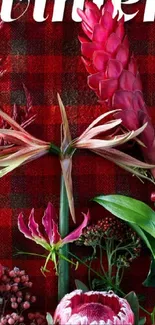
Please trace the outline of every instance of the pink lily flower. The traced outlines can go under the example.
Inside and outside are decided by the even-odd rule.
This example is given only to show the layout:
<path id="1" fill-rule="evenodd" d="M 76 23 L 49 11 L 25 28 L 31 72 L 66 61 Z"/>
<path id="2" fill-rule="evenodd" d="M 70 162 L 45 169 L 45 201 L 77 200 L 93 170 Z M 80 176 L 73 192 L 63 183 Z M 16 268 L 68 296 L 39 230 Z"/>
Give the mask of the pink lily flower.
<path id="1" fill-rule="evenodd" d="M 70 325 L 76 324 L 81 325 L 102 325 L 106 324 L 111 325 L 115 324 L 120 325 L 134 325 L 134 315 L 128 302 L 124 299 L 119 297 L 111 291 L 109 292 L 99 292 L 95 291 L 85 292 L 85 293 L 80 290 L 75 290 L 69 294 L 65 295 L 57 307 L 54 316 L 54 324 L 65 325 L 63 324 Z"/>
<path id="2" fill-rule="evenodd" d="M 43 271 L 46 271 L 46 268 L 47 262 L 51 259 L 54 263 L 57 271 L 57 263 L 56 258 L 59 254 L 59 249 L 64 245 L 75 241 L 81 236 L 82 232 L 83 229 L 87 226 L 89 219 L 89 212 L 86 214 L 82 214 L 84 215 L 84 219 L 82 223 L 77 228 L 64 238 L 62 239 L 59 233 L 58 229 L 58 225 L 56 219 L 56 212 L 53 205 L 49 202 L 42 219 L 42 224 L 44 228 L 46 234 L 46 238 L 39 230 L 39 226 L 36 222 L 34 216 L 34 209 L 32 209 L 29 218 L 28 226 L 25 224 L 24 219 L 23 213 L 20 213 L 18 217 L 18 227 L 21 233 L 27 238 L 34 241 L 37 244 L 42 246 L 45 250 L 49 251 L 49 254 L 46 260 L 45 266 L 43 267 Z"/>

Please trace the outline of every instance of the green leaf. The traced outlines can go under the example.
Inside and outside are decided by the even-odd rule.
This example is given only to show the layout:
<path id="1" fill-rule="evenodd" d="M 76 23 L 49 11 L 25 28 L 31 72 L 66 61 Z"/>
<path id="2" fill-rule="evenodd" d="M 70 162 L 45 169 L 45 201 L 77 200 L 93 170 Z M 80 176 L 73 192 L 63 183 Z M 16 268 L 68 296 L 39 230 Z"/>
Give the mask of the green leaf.
<path id="1" fill-rule="evenodd" d="M 140 319 L 138 323 L 138 325 L 142 325 L 146 324 L 146 317 L 144 317 Z"/>
<path id="2" fill-rule="evenodd" d="M 136 292 L 131 292 L 125 296 L 125 298 L 128 302 L 134 314 L 135 320 L 134 325 L 138 325 L 139 323 L 139 304 L 137 296 L 135 293 Z"/>
<path id="3" fill-rule="evenodd" d="M 134 229 L 144 242 L 145 244 L 151 252 L 154 258 L 155 258 L 155 239 L 150 235 L 146 232 L 141 229 L 140 227 L 135 224 L 131 223 L 128 224 Z"/>
<path id="4" fill-rule="evenodd" d="M 153 258 L 150 265 L 150 267 L 149 272 L 146 279 L 143 283 L 144 286 L 149 287 L 155 287 L 155 261 Z"/>
<path id="5" fill-rule="evenodd" d="M 109 195 L 105 196 L 104 195 L 96 197 L 93 200 L 102 206 L 113 214 L 117 217 L 131 224 L 136 225 L 142 229 L 145 233 L 140 232 L 143 239 L 146 243 L 150 250 L 150 244 L 151 246 L 151 251 L 155 258 L 155 239 L 154 241 L 155 235 L 155 213 L 149 206 L 142 202 L 126 196 L 118 195 Z M 150 243 L 151 236 L 148 240 L 148 236 L 147 237 L 146 233 L 152 236 L 153 237 L 151 241 Z"/>
<path id="6" fill-rule="evenodd" d="M 75 281 L 76 288 L 82 290 L 84 292 L 88 292 L 89 290 L 87 286 L 81 281 L 77 279 Z"/>
<path id="7" fill-rule="evenodd" d="M 53 318 L 50 313 L 47 312 L 46 315 L 46 320 L 48 325 L 54 325 L 54 321 Z"/>

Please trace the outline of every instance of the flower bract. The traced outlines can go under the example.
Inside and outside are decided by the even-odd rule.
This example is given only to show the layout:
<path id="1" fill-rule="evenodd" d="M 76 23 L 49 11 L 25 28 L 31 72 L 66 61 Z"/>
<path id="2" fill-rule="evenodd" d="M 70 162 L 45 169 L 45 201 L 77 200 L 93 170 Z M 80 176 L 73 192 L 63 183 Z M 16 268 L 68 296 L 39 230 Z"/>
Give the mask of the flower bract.
<path id="1" fill-rule="evenodd" d="M 119 297 L 111 291 L 109 292 L 97 292 L 99 291 L 82 292 L 82 290 L 76 290 L 68 294 L 64 297 L 59 304 L 56 309 L 54 317 L 54 323 L 61 325 L 71 325 L 75 324 L 82 325 L 105 325 L 103 324 L 112 325 L 116 324 L 119 325 L 130 325 L 134 324 L 134 315 L 128 303 L 125 299 Z"/>

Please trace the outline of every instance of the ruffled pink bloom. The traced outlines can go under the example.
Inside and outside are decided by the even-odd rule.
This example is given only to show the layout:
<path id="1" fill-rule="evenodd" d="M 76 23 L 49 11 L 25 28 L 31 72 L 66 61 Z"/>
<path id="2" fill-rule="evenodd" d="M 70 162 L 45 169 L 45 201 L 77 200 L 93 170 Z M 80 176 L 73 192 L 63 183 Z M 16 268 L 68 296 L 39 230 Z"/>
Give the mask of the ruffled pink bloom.
<path id="1" fill-rule="evenodd" d="M 120 325 L 130 325 L 134 324 L 134 315 L 128 303 L 125 299 L 119 297 L 111 291 L 109 292 L 99 292 L 95 291 L 85 292 L 85 293 L 80 290 L 75 290 L 69 294 L 65 295 L 57 307 L 55 312 L 54 319 L 54 324 L 64 325 L 104 325 L 102 324 L 113 325 L 115 324 Z"/>
<path id="2" fill-rule="evenodd" d="M 81 235 L 82 234 L 82 230 L 87 226 L 89 219 L 89 212 L 86 214 L 84 214 L 84 219 L 82 223 L 77 228 L 64 238 L 62 239 L 60 235 L 58 230 L 58 226 L 56 218 L 56 213 L 54 207 L 51 203 L 48 203 L 47 209 L 45 210 L 44 215 L 42 219 L 42 224 L 44 227 L 44 231 L 45 229 L 46 236 L 45 236 L 40 232 L 38 222 L 37 224 L 34 218 L 34 209 L 32 209 L 29 218 L 28 226 L 26 225 L 24 221 L 24 217 L 22 213 L 19 214 L 18 219 L 18 227 L 21 233 L 23 233 L 25 237 L 34 241 L 38 244 L 40 245 L 48 251 L 49 251 L 51 255 L 51 259 L 55 262 L 55 254 L 56 256 L 58 250 L 65 244 L 76 241 Z"/>

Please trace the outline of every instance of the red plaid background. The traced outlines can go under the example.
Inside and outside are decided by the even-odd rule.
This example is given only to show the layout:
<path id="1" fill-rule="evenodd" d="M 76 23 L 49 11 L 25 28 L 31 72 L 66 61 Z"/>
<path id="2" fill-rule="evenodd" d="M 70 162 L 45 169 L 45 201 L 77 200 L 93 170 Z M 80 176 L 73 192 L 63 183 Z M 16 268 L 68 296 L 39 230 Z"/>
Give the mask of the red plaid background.
<path id="1" fill-rule="evenodd" d="M 24 106 L 25 100 L 22 83 L 26 85 L 33 99 L 33 108 L 37 115 L 36 121 L 29 129 L 33 135 L 46 140 L 51 140 L 60 145 L 60 114 L 56 94 L 59 92 L 66 107 L 73 137 L 78 136 L 92 120 L 102 112 L 102 108 L 98 105 L 96 95 L 87 87 L 87 74 L 80 58 L 80 45 L 77 37 L 81 25 L 71 20 L 72 1 L 67 1 L 64 21 L 59 23 L 51 23 L 53 1 L 47 1 L 47 10 L 49 17 L 45 23 L 35 23 L 32 18 L 33 0 L 28 11 L 20 20 L 10 24 L 5 24 L 4 31 L 0 32 L 0 55 L 3 59 L 8 54 L 7 72 L 0 78 L 0 98 L 1 108 L 8 112 L 14 103 Z M 27 270 L 34 284 L 34 289 L 39 297 L 36 308 L 51 310 L 55 308 L 57 296 L 57 279 L 53 271 L 45 279 L 40 272 L 40 267 L 43 263 L 41 259 L 28 256 L 15 256 L 16 250 L 40 252 L 39 248 L 30 241 L 26 240 L 19 232 L 17 228 L 17 216 L 21 210 L 28 217 L 31 207 L 35 208 L 36 220 L 40 220 L 49 200 L 55 205 L 58 212 L 59 204 L 60 168 L 57 158 L 47 156 L 17 169 L 9 175 L 0 180 L 0 262 L 9 266 L 18 266 Z M 101 193 L 107 194 L 118 193 L 125 194 L 144 201 L 150 204 L 150 192 L 155 188 L 146 181 L 144 186 L 138 179 L 134 178 L 128 173 L 99 157 L 87 152 L 83 151 L 77 153 L 73 160 L 73 176 L 76 211 L 78 222 L 82 220 L 81 212 L 90 208 L 91 215 L 93 220 L 98 219 L 106 214 L 104 210 L 89 202 L 90 198 Z M 146 0 L 134 5 L 130 5 L 128 11 L 133 12 L 136 8 L 140 10 L 136 18 L 126 24 L 127 33 L 131 42 L 131 47 L 135 54 L 139 65 L 144 88 L 145 99 L 150 113 L 155 123 L 155 97 L 154 93 L 155 83 L 155 22 L 149 23 L 143 23 L 143 13 Z M 124 289 L 127 291 L 132 290 L 146 295 L 146 307 L 155 307 L 155 290 L 142 287 L 141 283 L 145 279 L 149 265 L 149 259 L 148 252 L 144 252 L 139 260 L 134 262 L 132 268 L 125 273 Z M 71 285 L 73 289 L 73 278 L 75 277 L 87 282 L 87 270 L 83 267 L 79 267 L 78 271 L 71 269 Z"/>

